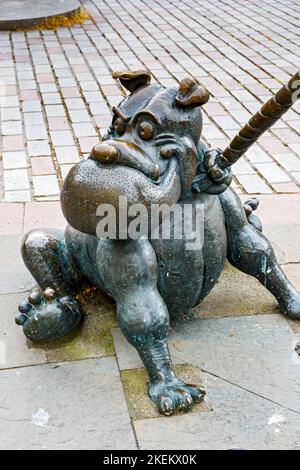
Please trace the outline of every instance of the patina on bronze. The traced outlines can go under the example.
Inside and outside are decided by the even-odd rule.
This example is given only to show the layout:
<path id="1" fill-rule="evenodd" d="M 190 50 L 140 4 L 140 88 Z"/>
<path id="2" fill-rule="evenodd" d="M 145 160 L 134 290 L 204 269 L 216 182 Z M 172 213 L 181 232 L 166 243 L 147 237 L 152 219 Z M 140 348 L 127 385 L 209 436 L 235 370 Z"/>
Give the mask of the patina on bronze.
<path id="1" fill-rule="evenodd" d="M 230 187 L 232 176 L 230 167 L 257 138 L 292 105 L 293 80 L 256 114 L 223 153 L 218 149 L 207 149 L 201 140 L 202 128 L 202 108 L 208 100 L 210 94 L 191 78 L 184 79 L 178 88 L 164 88 L 157 84 L 151 84 L 149 71 L 117 72 L 113 75 L 130 93 L 113 111 L 112 123 L 103 142 L 95 146 L 89 158 L 74 166 L 65 181 L 61 196 L 62 209 L 69 224 L 65 231 L 51 230 L 35 230 L 25 236 L 22 245 L 23 260 L 40 287 L 19 308 L 20 314 L 16 322 L 22 325 L 26 336 L 33 341 L 43 341 L 61 337 L 73 329 L 81 319 L 80 305 L 76 299 L 76 292 L 84 277 L 116 300 L 118 323 L 128 341 L 136 348 L 149 374 L 149 396 L 157 405 L 161 413 L 169 415 L 178 410 L 186 411 L 196 402 L 202 399 L 205 392 L 194 385 L 184 383 L 173 371 L 167 343 L 170 320 L 179 316 L 202 301 L 218 280 L 226 258 L 238 269 L 258 279 L 275 297 L 283 314 L 295 319 L 300 319 L 300 297 L 288 280 L 278 264 L 271 246 L 262 233 L 260 221 L 253 213 L 259 203 L 254 197 L 243 206 L 238 196 Z M 149 209 L 153 203 L 188 205 L 194 208 L 200 205 L 204 211 L 202 244 L 194 249 L 187 249 L 187 232 L 180 238 L 124 239 L 120 236 L 115 239 L 97 238 L 97 207 L 108 203 L 118 211 L 120 198 L 126 196 L 129 208 L 138 202 Z M 173 228 L 181 222 L 172 219 Z"/>

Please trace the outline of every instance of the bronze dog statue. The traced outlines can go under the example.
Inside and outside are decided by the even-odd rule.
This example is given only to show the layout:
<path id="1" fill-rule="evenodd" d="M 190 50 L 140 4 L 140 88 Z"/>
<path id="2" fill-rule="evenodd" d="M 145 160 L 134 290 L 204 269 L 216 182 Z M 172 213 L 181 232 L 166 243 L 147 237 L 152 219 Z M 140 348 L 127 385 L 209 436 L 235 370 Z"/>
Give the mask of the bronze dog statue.
<path id="1" fill-rule="evenodd" d="M 294 289 L 277 263 L 272 247 L 262 233 L 259 220 L 252 212 L 259 203 L 253 198 L 243 206 L 237 194 L 229 187 L 232 177 L 230 167 L 262 132 L 285 112 L 292 103 L 284 100 L 284 93 L 263 113 L 259 114 L 256 127 L 249 125 L 244 128 L 226 151 L 208 150 L 201 140 L 202 126 L 201 106 L 206 104 L 209 94 L 192 79 L 188 78 L 181 82 L 179 88 L 164 88 L 157 84 L 150 84 L 150 74 L 146 71 L 114 73 L 114 75 L 130 93 L 113 112 L 112 123 L 103 142 L 95 146 L 89 158 L 74 166 L 65 181 L 61 196 L 62 209 L 69 224 L 64 232 L 57 230 L 34 230 L 25 236 L 22 246 L 23 260 L 40 287 L 19 308 L 21 313 L 16 322 L 22 325 L 26 336 L 33 341 L 51 340 L 62 336 L 74 328 L 81 319 L 80 306 L 76 299 L 76 290 L 84 277 L 115 299 L 119 325 L 127 339 L 137 350 L 149 374 L 149 396 L 157 405 L 161 413 L 171 415 L 176 409 L 187 410 L 194 403 L 202 399 L 204 392 L 195 386 L 183 382 L 173 371 L 167 343 L 170 320 L 200 303 L 217 282 L 226 258 L 238 269 L 258 279 L 276 298 L 282 313 L 296 319 L 300 319 L 300 296 Z M 175 228 L 182 227 L 182 219 L 171 218 L 172 236 L 168 238 L 144 236 L 129 239 L 120 234 L 120 198 L 126 198 L 129 221 L 131 208 L 137 203 L 148 209 L 157 204 L 188 206 L 193 209 L 202 208 L 201 230 L 202 238 L 199 246 L 187 250 L 188 234 L 183 230 L 181 237 L 174 237 Z M 97 237 L 98 208 L 112 206 L 116 212 L 116 235 L 114 239 Z M 162 216 L 157 227 L 159 233 L 164 220 Z"/>

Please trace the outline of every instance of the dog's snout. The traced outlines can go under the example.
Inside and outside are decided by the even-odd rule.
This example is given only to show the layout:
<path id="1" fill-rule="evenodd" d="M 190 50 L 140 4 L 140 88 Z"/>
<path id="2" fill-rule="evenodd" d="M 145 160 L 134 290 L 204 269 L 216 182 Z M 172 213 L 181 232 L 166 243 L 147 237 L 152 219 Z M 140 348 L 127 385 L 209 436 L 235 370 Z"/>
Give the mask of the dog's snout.
<path id="1" fill-rule="evenodd" d="M 127 166 L 140 171 L 152 179 L 156 181 L 161 177 L 162 173 L 161 169 L 158 163 L 153 161 L 151 158 L 144 154 L 140 148 L 136 145 L 125 141 L 118 140 L 114 141 L 109 141 L 100 143 L 95 145 L 92 150 L 91 155 L 92 158 L 102 163 L 107 163 L 107 164 L 116 162 L 121 165 Z"/>
<path id="2" fill-rule="evenodd" d="M 113 162 L 118 158 L 119 154 L 118 149 L 114 146 L 106 143 L 102 143 L 100 144 L 96 144 L 93 148 L 91 153 L 94 158 L 99 161 L 104 163 L 106 162 L 108 163 Z"/>

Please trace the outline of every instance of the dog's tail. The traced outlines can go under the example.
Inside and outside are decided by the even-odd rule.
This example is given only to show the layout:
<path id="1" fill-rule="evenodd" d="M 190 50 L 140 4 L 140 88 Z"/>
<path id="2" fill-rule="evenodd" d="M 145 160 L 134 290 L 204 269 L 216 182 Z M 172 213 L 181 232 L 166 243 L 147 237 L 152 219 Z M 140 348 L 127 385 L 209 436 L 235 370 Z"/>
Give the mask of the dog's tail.
<path id="1" fill-rule="evenodd" d="M 243 206 L 249 223 L 262 233 L 262 224 L 259 218 L 255 215 L 252 213 L 258 208 L 259 204 L 259 200 L 256 198 L 251 198 L 251 199 L 245 202 Z"/>

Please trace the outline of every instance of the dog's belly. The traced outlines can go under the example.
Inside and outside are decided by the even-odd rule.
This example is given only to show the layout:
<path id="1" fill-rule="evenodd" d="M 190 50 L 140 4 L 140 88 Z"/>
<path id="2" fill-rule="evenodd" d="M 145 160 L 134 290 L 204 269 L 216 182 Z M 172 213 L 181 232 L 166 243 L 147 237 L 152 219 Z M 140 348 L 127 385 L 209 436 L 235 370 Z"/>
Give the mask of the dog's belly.
<path id="1" fill-rule="evenodd" d="M 188 246 L 189 241 L 185 236 L 181 239 L 168 239 L 150 240 L 156 252 L 158 261 L 158 288 L 169 310 L 170 315 L 174 317 L 180 315 L 201 302 L 214 286 L 223 268 L 226 256 L 227 246 L 227 239 L 223 212 L 218 197 L 205 194 L 200 194 L 193 198 L 194 209 L 198 205 L 198 216 L 201 237 L 199 245 Z"/>
<path id="2" fill-rule="evenodd" d="M 149 239 L 157 255 L 158 267 L 158 288 L 169 310 L 170 315 L 174 317 L 179 315 L 198 304 L 210 291 L 218 279 L 225 262 L 227 246 L 227 239 L 223 212 L 218 197 L 205 194 L 194 195 L 192 202 L 194 209 L 197 203 L 199 208 L 200 232 L 200 246 L 194 246 L 194 250 L 186 244 L 191 242 L 185 235 L 180 239 Z M 73 255 L 80 270 L 92 283 L 108 294 L 109 293 L 99 274 L 97 262 L 97 252 L 99 240 L 93 236 L 82 233 L 68 226 L 66 233 L 66 241 L 68 248 Z M 181 205 L 192 201 L 182 201 Z M 181 213 L 185 214 L 183 208 Z"/>

